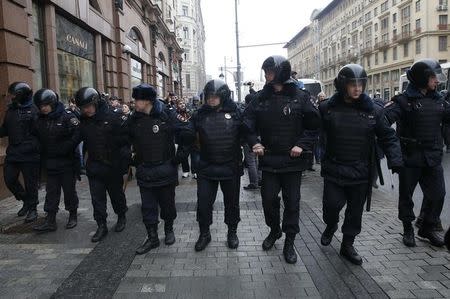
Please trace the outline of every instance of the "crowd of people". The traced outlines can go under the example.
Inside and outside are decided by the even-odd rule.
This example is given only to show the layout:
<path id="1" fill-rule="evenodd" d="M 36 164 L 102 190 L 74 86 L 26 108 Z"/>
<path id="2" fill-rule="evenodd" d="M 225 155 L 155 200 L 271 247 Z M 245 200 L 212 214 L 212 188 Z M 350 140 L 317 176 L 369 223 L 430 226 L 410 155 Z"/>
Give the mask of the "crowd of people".
<path id="1" fill-rule="evenodd" d="M 4 168 L 5 183 L 14 196 L 24 203 L 17 216 L 25 216 L 25 223 L 37 220 L 38 188 L 41 167 L 46 174 L 45 222 L 34 227 L 38 232 L 57 230 L 56 218 L 62 189 L 66 208 L 69 212 L 67 230 L 77 225 L 78 197 L 76 191 L 76 181 L 84 168 L 87 175 L 97 229 L 91 240 L 96 243 L 107 236 L 107 193 L 118 219 L 114 229 L 118 233 L 125 229 L 127 207 L 125 189 L 133 166 L 141 197 L 142 219 L 147 231 L 147 237 L 135 254 L 143 254 L 159 246 L 158 225 L 160 217 L 164 222 L 165 245 L 172 245 L 176 240 L 173 224 L 176 218 L 175 191 L 178 184 L 178 164 L 182 169 L 182 179 L 193 175 L 197 180 L 197 216 L 199 235 L 195 245 L 195 251 L 203 251 L 212 240 L 210 227 L 213 222 L 213 206 L 220 185 L 224 200 L 228 248 L 235 249 L 239 247 L 238 226 L 240 219 L 240 190 L 244 164 L 248 169 L 249 183 L 244 190 L 260 190 L 265 221 L 270 231 L 262 244 L 262 250 L 270 250 L 285 233 L 283 252 L 286 263 L 296 263 L 297 257 L 294 247 L 294 241 L 299 231 L 301 181 L 303 172 L 312 169 L 313 161 L 320 163 L 323 180 L 323 217 L 326 227 L 321 236 L 321 245 L 328 246 L 338 228 L 340 212 L 346 205 L 340 254 L 354 264 L 361 265 L 363 260 L 354 247 L 355 238 L 360 233 L 364 206 L 370 211 L 372 187 L 375 176 L 382 176 L 379 160 L 384 155 L 392 172 L 399 174 L 399 217 L 403 225 L 403 243 L 410 248 L 415 246 L 414 215 L 412 195 L 418 183 L 424 194 L 418 235 L 435 246 L 449 246 L 450 236 L 444 241 L 440 219 L 445 193 L 442 161 L 443 141 L 441 128 L 450 122 L 450 105 L 436 89 L 442 71 L 438 62 L 431 59 L 420 60 L 413 64 L 407 74 L 410 83 L 406 91 L 385 104 L 366 95 L 367 74 L 362 66 L 355 64 L 344 65 L 335 78 L 336 92 L 327 99 L 324 93 L 312 97 L 293 76 L 289 61 L 280 56 L 270 56 L 262 64 L 266 82 L 262 90 L 256 91 L 251 88 L 244 107 L 233 102 L 228 84 L 220 80 L 211 80 L 205 85 L 201 97 L 194 97 L 191 102 L 172 93 L 161 101 L 154 86 L 144 83 L 132 88 L 133 101 L 126 105 L 119 98 L 100 93 L 92 87 L 84 87 L 77 91 L 66 110 L 56 93 L 49 89 L 41 89 L 34 93 L 26 82 L 16 82 L 10 85 L 8 92 L 9 105 L 0 130 L 0 136 L 9 138 Z M 284 203 L 283 217 L 279 214 L 282 199 Z M 18 179 L 21 172 L 24 179 L 24 186 Z M 397 131 L 391 127 L 395 122 Z"/>

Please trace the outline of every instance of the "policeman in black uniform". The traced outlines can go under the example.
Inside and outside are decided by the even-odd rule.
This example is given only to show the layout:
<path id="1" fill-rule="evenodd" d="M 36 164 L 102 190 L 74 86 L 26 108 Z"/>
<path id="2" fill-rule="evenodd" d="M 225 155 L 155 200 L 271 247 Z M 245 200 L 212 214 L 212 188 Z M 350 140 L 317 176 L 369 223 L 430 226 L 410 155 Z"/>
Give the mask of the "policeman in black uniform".
<path id="1" fill-rule="evenodd" d="M 232 92 L 222 80 L 210 80 L 205 86 L 203 92 L 205 99 L 205 104 L 196 112 L 191 120 L 197 134 L 200 150 L 200 158 L 197 169 L 198 178 L 197 183 L 197 219 L 200 229 L 200 235 L 195 245 L 195 251 L 203 251 L 211 240 L 210 227 L 213 221 L 212 217 L 213 205 L 215 201 L 219 184 L 223 193 L 225 210 L 225 222 L 228 226 L 227 243 L 229 248 L 234 249 L 238 247 L 237 227 L 240 220 L 239 200 L 240 190 L 240 178 L 243 174 L 242 157 L 242 152 L 240 144 L 241 136 L 244 129 L 242 115 L 237 106 L 230 97 Z"/>
<path id="2" fill-rule="evenodd" d="M 161 211 L 161 217 L 164 221 L 165 245 L 172 245 L 175 241 L 173 226 L 174 221 L 177 216 L 175 204 L 175 188 L 178 183 L 178 173 L 177 164 L 188 155 L 188 150 L 184 145 L 187 139 L 193 140 L 193 134 L 189 128 L 188 124 L 178 120 L 175 110 L 166 105 L 161 101 L 157 99 L 157 92 L 151 85 L 143 83 L 133 88 L 132 96 L 135 100 L 135 110 L 128 120 L 128 129 L 135 153 L 134 160 L 136 167 L 136 176 L 141 195 L 143 221 L 146 227 L 148 237 L 142 245 L 136 250 L 136 254 L 143 254 L 160 245 L 158 234 L 158 204 Z M 175 151 L 175 136 L 179 142 L 177 154 Z"/>
<path id="3" fill-rule="evenodd" d="M 398 172 L 403 164 L 399 141 L 394 130 L 383 116 L 383 106 L 376 104 L 368 95 L 364 93 L 367 82 L 367 75 L 362 66 L 355 64 L 350 64 L 343 67 L 339 72 L 334 82 L 337 91 L 331 98 L 320 103 L 319 109 L 322 119 L 322 134 L 325 152 L 322 161 L 322 175 L 324 179 L 323 204 L 323 219 L 327 226 L 321 237 L 321 243 L 325 246 L 329 245 L 335 232 L 338 228 L 339 214 L 342 208 L 346 205 L 345 218 L 342 228 L 343 238 L 340 254 L 354 264 L 361 265 L 362 259 L 353 247 L 355 237 L 360 233 L 363 209 L 369 189 L 372 188 L 372 177 L 377 157 L 376 152 L 376 136 L 388 159 L 389 167 Z"/>
<path id="4" fill-rule="evenodd" d="M 256 154 L 260 156 L 259 166 L 262 170 L 262 187 L 261 192 L 266 224 L 271 228 L 270 233 L 261 246 L 268 251 L 282 235 L 282 230 L 287 234 L 283 250 L 285 260 L 289 263 L 296 263 L 297 257 L 293 245 L 295 236 L 299 231 L 299 207 L 301 174 L 309 165 L 313 155 L 305 155 L 302 151 L 311 150 L 313 141 L 304 135 L 304 129 L 316 130 L 320 125 L 320 119 L 318 111 L 312 103 L 308 92 L 298 89 L 294 80 L 290 79 L 291 67 L 289 61 L 280 56 L 271 56 L 264 61 L 262 68 L 265 72 L 266 83 L 262 91 L 258 92 L 256 98 L 247 106 L 245 114 L 245 122 L 251 133 L 249 139 L 249 145 Z M 284 214 L 282 228 L 280 228 L 280 200 L 278 195 L 282 189 L 284 205 Z M 257 141 L 257 136 L 261 136 L 261 141 Z"/>
<path id="5" fill-rule="evenodd" d="M 23 201 L 23 207 L 18 211 L 18 216 L 26 216 L 25 221 L 27 223 L 32 222 L 37 219 L 37 213 L 36 208 L 38 204 L 39 167 L 40 153 L 39 143 L 37 137 L 33 132 L 34 125 L 38 116 L 38 109 L 33 105 L 32 94 L 32 90 L 28 84 L 24 82 L 15 82 L 9 86 L 8 91 L 7 100 L 11 100 L 11 104 L 9 104 L 0 131 L 0 137 L 8 136 L 8 146 L 6 152 L 6 157 L 4 167 L 4 176 L 5 184 L 17 200 Z M 19 182 L 19 173 L 23 174 L 24 186 Z"/>
<path id="6" fill-rule="evenodd" d="M 407 77 L 410 83 L 404 93 L 394 97 L 391 102 L 387 103 L 385 109 L 385 114 L 390 123 L 397 123 L 397 133 L 400 139 L 405 167 L 399 175 L 399 218 L 403 223 L 404 232 L 403 239 L 404 244 L 411 247 L 415 246 L 414 230 L 411 223 L 416 218 L 413 210 L 414 204 L 412 198 L 415 188 L 419 184 L 428 203 L 423 216 L 423 223 L 417 234 L 422 238 L 428 239 L 433 246 L 444 246 L 442 234 L 434 229 L 438 223 L 443 206 L 445 195 L 445 184 L 443 174 L 442 159 L 443 151 L 442 124 L 450 122 L 450 105 L 436 90 L 439 81 L 446 80 L 440 65 L 435 59 L 424 59 L 416 62 L 407 73 Z"/>
<path id="7" fill-rule="evenodd" d="M 124 124 L 126 117 L 120 114 L 114 113 L 109 105 L 102 99 L 95 88 L 84 87 L 77 91 L 75 98 L 77 106 L 81 109 L 81 120 L 80 127 L 81 139 L 84 143 L 88 155 L 86 168 L 94 212 L 94 218 L 99 226 L 92 238 L 92 242 L 98 242 L 107 235 L 108 231 L 106 222 L 107 218 L 107 197 L 106 193 L 108 192 L 114 212 L 118 215 L 115 231 L 120 232 L 124 230 L 126 223 L 126 213 L 127 209 L 126 200 L 123 188 L 123 176 L 128 169 L 130 149 L 126 128 Z"/>
<path id="8" fill-rule="evenodd" d="M 71 112 L 65 110 L 64 104 L 60 102 L 57 94 L 53 91 L 49 89 L 39 89 L 33 97 L 35 105 L 40 109 L 39 117 L 36 123 L 36 130 L 41 146 L 41 158 L 42 164 L 47 173 L 46 194 L 44 209 L 47 214 L 46 221 L 42 224 L 34 227 L 34 230 L 43 232 L 56 230 L 56 215 L 58 211 L 60 198 L 62 189 L 64 193 L 64 200 L 65 208 L 69 213 L 69 218 L 66 228 L 69 229 L 74 228 L 77 224 L 77 210 L 79 201 L 76 191 L 76 179 L 79 175 L 79 159 L 76 154 L 76 149 L 80 138 L 79 121 L 77 117 Z"/>

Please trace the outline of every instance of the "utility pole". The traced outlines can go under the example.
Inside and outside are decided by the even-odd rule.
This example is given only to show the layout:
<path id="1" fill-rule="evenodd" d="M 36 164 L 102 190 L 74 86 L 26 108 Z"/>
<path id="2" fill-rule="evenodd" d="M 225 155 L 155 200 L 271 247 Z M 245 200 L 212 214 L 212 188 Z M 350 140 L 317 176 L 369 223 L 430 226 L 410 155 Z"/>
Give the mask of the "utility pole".
<path id="1" fill-rule="evenodd" d="M 238 102 L 241 102 L 241 72 L 239 43 L 238 21 L 238 11 L 237 7 L 238 3 L 236 2 L 239 0 L 235 0 L 235 16 L 236 36 L 236 41 L 237 61 L 237 76 L 236 74 L 237 83 L 236 81 L 237 86 Z"/>
<path id="2" fill-rule="evenodd" d="M 227 76 L 226 72 L 227 72 L 226 60 L 226 56 L 224 56 L 224 65 L 225 73 L 224 71 L 225 78 L 225 82 L 227 85 Z"/>

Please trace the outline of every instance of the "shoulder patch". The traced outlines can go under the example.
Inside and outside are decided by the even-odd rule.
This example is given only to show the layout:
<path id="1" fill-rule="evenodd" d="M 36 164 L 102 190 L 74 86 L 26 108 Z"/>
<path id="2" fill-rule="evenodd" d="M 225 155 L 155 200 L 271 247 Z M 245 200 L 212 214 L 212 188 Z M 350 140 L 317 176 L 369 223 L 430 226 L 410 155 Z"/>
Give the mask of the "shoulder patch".
<path id="1" fill-rule="evenodd" d="M 79 118 L 74 117 L 70 119 L 71 124 L 75 126 L 78 126 L 80 122 L 78 119 Z"/>
<path id="2" fill-rule="evenodd" d="M 126 119 L 127 121 L 127 116 L 125 115 L 124 115 L 120 118 L 125 121 Z"/>
<path id="3" fill-rule="evenodd" d="M 392 101 L 390 101 L 388 102 L 384 105 L 384 108 L 388 107 L 393 104 L 395 103 Z"/>

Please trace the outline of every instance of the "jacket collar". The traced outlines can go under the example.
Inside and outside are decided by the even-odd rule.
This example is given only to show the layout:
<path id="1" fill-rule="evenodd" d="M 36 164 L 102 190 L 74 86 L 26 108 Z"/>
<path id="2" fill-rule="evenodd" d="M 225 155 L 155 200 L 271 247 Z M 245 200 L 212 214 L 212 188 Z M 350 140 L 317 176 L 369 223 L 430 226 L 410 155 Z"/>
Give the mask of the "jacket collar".
<path id="1" fill-rule="evenodd" d="M 236 111 L 237 107 L 236 103 L 232 100 L 231 99 L 227 99 L 222 103 L 222 107 L 220 109 L 221 112 L 226 112 L 224 113 L 232 112 Z M 213 112 L 218 110 L 216 109 L 215 109 L 206 104 L 204 104 L 199 108 L 198 113 L 199 114 L 208 113 Z"/>
<path id="2" fill-rule="evenodd" d="M 356 107 L 357 107 L 362 110 L 369 112 L 373 110 L 374 108 L 374 103 L 373 101 L 367 94 L 363 93 L 359 98 L 359 100 L 355 102 Z M 328 102 L 330 106 L 335 106 L 339 104 L 344 104 L 343 97 L 340 93 L 335 93 L 328 101 Z"/>
<path id="3" fill-rule="evenodd" d="M 423 95 L 420 91 L 420 90 L 415 87 L 414 85 L 410 84 L 408 84 L 406 91 L 405 90 L 404 94 L 407 98 L 411 98 L 418 99 L 428 97 L 434 99 L 436 99 L 440 97 L 440 94 L 436 91 L 429 92 L 427 95 Z"/>
<path id="4" fill-rule="evenodd" d="M 61 116 L 62 112 L 63 114 L 65 110 L 64 104 L 60 102 L 58 102 L 56 106 L 54 111 L 50 112 L 48 115 L 40 114 L 39 116 L 42 118 L 46 118 L 55 119 Z"/>

